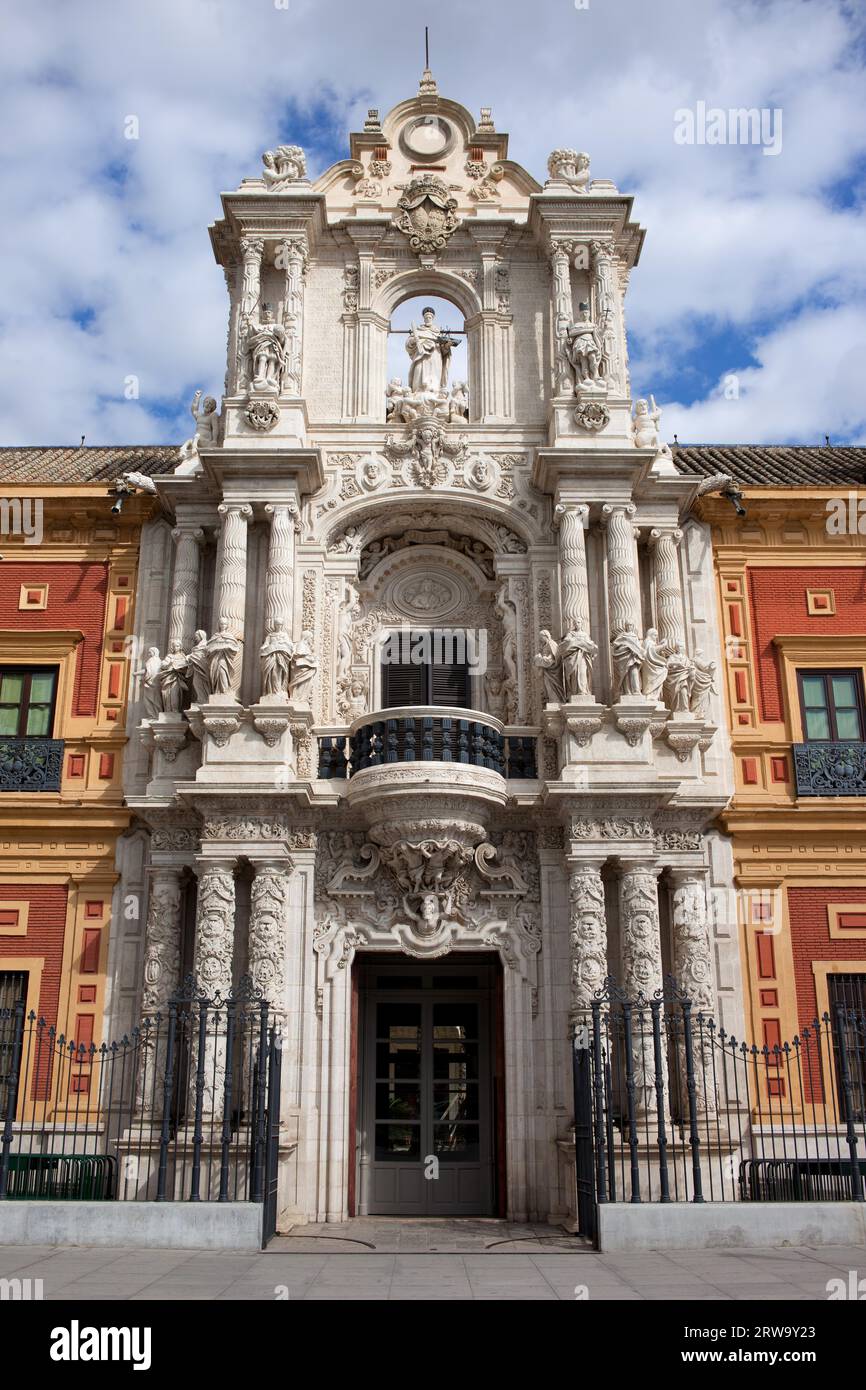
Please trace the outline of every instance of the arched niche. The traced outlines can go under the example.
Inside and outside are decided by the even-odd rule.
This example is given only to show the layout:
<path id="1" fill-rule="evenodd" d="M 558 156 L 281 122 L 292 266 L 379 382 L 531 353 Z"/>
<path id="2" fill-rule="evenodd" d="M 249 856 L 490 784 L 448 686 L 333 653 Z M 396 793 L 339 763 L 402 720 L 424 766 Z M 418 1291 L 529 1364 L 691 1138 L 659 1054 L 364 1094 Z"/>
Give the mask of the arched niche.
<path id="1" fill-rule="evenodd" d="M 481 383 L 483 378 L 481 355 L 483 348 L 481 302 L 473 285 L 461 275 L 439 270 L 413 269 L 387 276 L 374 291 L 370 307 L 355 309 L 344 314 L 343 381 L 343 416 L 359 422 L 369 421 L 384 425 L 386 418 L 386 389 L 388 378 L 388 346 L 393 313 L 405 301 L 418 297 L 445 300 L 463 320 L 460 326 L 466 335 L 468 393 L 470 402 L 470 423 L 482 420 Z"/>

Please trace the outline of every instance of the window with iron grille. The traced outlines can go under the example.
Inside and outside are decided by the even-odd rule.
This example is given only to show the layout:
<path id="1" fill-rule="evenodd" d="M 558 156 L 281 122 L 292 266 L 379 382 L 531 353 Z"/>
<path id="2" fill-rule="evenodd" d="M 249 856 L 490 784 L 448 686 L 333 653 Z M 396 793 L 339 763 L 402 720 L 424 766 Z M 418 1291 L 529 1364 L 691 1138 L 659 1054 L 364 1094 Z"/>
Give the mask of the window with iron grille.
<path id="1" fill-rule="evenodd" d="M 8 1112 L 9 1092 L 13 1079 L 17 1087 L 21 1064 L 20 1054 L 18 1060 L 17 1074 L 13 1076 L 15 1045 L 16 1017 L 20 1028 L 20 1014 L 16 1013 L 17 1005 L 26 1003 L 29 972 L 17 971 L 0 972 L 0 1121 L 4 1120 Z"/>
<path id="2" fill-rule="evenodd" d="M 52 737 L 57 681 L 57 668 L 45 667 L 7 667 L 0 667 L 0 737 L 24 739 Z"/>
<path id="3" fill-rule="evenodd" d="M 853 1119 L 858 1123 L 866 1120 L 866 974 L 840 974 L 828 975 L 830 1012 L 833 1023 L 834 1053 L 841 1118 L 848 1119 L 848 1110 L 840 1063 L 840 1033 L 844 1039 L 848 1071 L 852 1089 Z"/>
<path id="4" fill-rule="evenodd" d="M 862 673 L 857 670 L 830 669 L 826 670 L 798 670 L 798 678 L 805 742 L 856 742 L 864 740 L 864 706 Z"/>

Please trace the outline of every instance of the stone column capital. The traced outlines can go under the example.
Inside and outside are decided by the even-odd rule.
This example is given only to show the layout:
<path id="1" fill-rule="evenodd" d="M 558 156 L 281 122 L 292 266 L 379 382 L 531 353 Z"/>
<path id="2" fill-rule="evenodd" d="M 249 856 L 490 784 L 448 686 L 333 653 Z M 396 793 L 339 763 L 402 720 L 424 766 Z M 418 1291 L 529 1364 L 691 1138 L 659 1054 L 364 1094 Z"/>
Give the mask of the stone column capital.
<path id="1" fill-rule="evenodd" d="M 178 518 L 171 532 L 172 541 L 177 544 L 186 539 L 192 540 L 198 545 L 203 544 L 206 539 L 205 530 L 195 521 L 189 521 Z"/>
<path id="2" fill-rule="evenodd" d="M 579 518 L 584 529 L 588 528 L 590 508 L 587 504 L 559 501 L 554 508 L 553 517 L 553 524 L 555 529 L 559 528 L 563 519 L 567 516 Z"/>
<path id="3" fill-rule="evenodd" d="M 237 516 L 241 521 L 248 522 L 253 518 L 253 509 L 248 503 L 223 501 L 217 508 L 219 515 L 225 519 L 232 516 Z"/>
<path id="4" fill-rule="evenodd" d="M 255 878 L 271 875 L 288 879 L 293 875 L 295 868 L 294 860 L 286 853 L 281 855 L 272 849 L 260 856 L 253 851 L 247 855 L 252 867 Z"/>
<path id="5" fill-rule="evenodd" d="M 606 525 L 619 514 L 621 513 L 630 518 L 636 515 L 636 507 L 634 503 L 630 502 L 604 503 L 601 509 L 602 524 Z"/>
<path id="6" fill-rule="evenodd" d="M 196 875 L 200 879 L 209 872 L 220 872 L 226 874 L 235 872 L 238 866 L 238 856 L 232 852 L 224 855 L 210 853 L 196 855 L 193 862 Z"/>
<path id="7" fill-rule="evenodd" d="M 675 866 L 666 866 L 665 872 L 672 887 L 678 887 L 688 882 L 693 881 L 706 888 L 709 877 L 709 868 L 705 865 L 685 866 L 681 865 Z"/>
<path id="8" fill-rule="evenodd" d="M 618 873 L 622 877 L 634 874 L 646 874 L 658 879 L 662 871 L 662 866 L 654 859 L 645 858 L 627 854 L 622 856 L 618 855 L 613 857 L 613 862 Z"/>
<path id="9" fill-rule="evenodd" d="M 273 503 L 267 503 L 263 509 L 266 516 L 271 521 L 272 525 L 287 516 L 291 519 L 295 531 L 300 533 L 301 527 L 300 514 L 297 505 L 292 501 Z"/>
<path id="10" fill-rule="evenodd" d="M 654 526 L 649 532 L 649 544 L 654 547 L 661 541 L 666 540 L 672 541 L 674 545 L 679 545 L 683 536 L 682 530 L 677 526 L 673 524 L 669 526 Z"/>

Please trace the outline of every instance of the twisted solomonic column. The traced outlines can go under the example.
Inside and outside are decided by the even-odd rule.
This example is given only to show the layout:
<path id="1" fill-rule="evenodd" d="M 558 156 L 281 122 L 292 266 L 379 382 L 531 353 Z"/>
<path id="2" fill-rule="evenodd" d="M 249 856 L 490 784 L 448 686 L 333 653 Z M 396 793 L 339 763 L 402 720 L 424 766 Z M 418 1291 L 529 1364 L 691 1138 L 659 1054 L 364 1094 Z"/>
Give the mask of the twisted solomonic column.
<path id="1" fill-rule="evenodd" d="M 200 527 L 179 525 L 170 532 L 175 545 L 175 559 L 172 586 L 169 622 L 168 643 L 169 651 L 173 641 L 179 641 L 186 653 L 190 650 L 195 630 L 198 601 L 201 545 L 204 539 L 204 532 Z"/>
<path id="2" fill-rule="evenodd" d="M 265 513 L 271 521 L 265 592 L 265 631 L 269 630 L 273 622 L 291 635 L 293 627 L 293 593 L 295 538 L 297 523 L 297 511 L 293 505 L 286 504 L 265 506 Z"/>
<path id="3" fill-rule="evenodd" d="M 606 527 L 608 568 L 608 596 L 610 616 L 611 638 L 615 638 L 630 627 L 640 631 L 640 596 L 636 565 L 635 528 L 632 520 L 637 510 L 630 504 L 606 504 L 601 510 Z"/>
<path id="4" fill-rule="evenodd" d="M 653 571 L 656 607 L 656 625 L 662 642 L 685 644 L 683 598 L 678 555 L 678 548 L 683 533 L 675 527 L 665 528 L 653 528 L 649 534 L 653 558 Z"/>
<path id="5" fill-rule="evenodd" d="M 601 989 L 608 974 L 607 943 L 607 928 L 604 887 L 601 875 L 603 860 L 582 860 L 571 864 L 569 869 L 570 973 L 571 978 L 570 1025 L 589 1020 L 592 1000 Z"/>
<path id="6" fill-rule="evenodd" d="M 561 606 L 563 633 L 579 630 L 589 633 L 590 627 L 589 599 L 585 539 L 585 530 L 589 509 L 586 505 L 560 505 L 555 509 L 559 520 L 559 545 L 561 588 Z"/>
<path id="7" fill-rule="evenodd" d="M 252 509 L 248 504 L 234 503 L 223 503 L 217 508 L 223 522 L 223 541 L 219 582 L 218 611 L 219 618 L 228 620 L 232 631 L 242 636 L 245 619 L 247 554 L 247 525 L 253 516 Z"/>

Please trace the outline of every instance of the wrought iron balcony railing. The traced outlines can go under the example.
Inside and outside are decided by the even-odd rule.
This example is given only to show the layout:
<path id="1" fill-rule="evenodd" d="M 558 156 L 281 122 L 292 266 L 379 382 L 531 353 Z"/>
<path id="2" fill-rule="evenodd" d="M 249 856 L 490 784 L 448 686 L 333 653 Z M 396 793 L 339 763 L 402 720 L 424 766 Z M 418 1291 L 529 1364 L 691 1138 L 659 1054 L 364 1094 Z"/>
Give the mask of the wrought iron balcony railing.
<path id="1" fill-rule="evenodd" d="M 793 745 L 794 762 L 797 796 L 866 797 L 866 742 L 812 742 Z"/>
<path id="2" fill-rule="evenodd" d="M 64 741 L 45 738 L 17 739 L 0 737 L 0 792 L 55 792 L 60 791 L 64 746 Z"/>
<path id="3" fill-rule="evenodd" d="M 473 711 L 413 707 L 380 711 L 358 719 L 347 734 L 319 737 L 319 778 L 344 780 L 369 767 L 420 761 L 452 762 L 489 769 L 509 778 L 536 778 L 536 735 L 507 733 L 497 721 Z"/>

